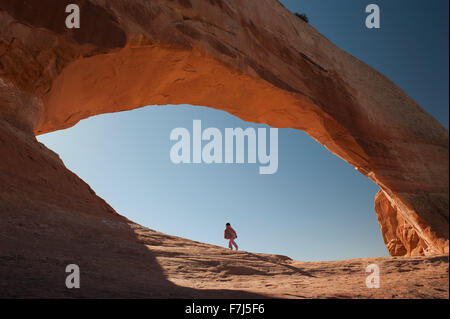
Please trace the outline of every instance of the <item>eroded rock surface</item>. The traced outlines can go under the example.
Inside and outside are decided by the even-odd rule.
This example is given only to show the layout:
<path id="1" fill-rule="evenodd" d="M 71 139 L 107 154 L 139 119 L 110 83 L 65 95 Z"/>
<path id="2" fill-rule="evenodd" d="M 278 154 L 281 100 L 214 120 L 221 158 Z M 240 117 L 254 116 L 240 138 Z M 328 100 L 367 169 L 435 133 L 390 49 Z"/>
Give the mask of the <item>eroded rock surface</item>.
<path id="1" fill-rule="evenodd" d="M 448 132 L 390 80 L 335 46 L 308 24 L 299 19 L 275 0 L 246 1 L 234 0 L 141 0 L 131 1 L 109 0 L 0 0 L 0 118 L 2 125 L 0 139 L 3 143 L 0 160 L 3 214 L 23 212 L 22 203 L 27 203 L 27 209 L 38 214 L 40 205 L 46 205 L 56 214 L 81 213 L 96 216 L 116 213 L 78 178 L 74 179 L 61 162 L 36 142 L 33 135 L 68 128 L 84 118 L 102 113 L 122 111 L 155 104 L 183 104 L 202 105 L 224 110 L 247 121 L 303 130 L 334 153 L 379 185 L 382 191 L 376 199 L 376 209 L 387 248 L 392 255 L 448 254 Z M 81 29 L 67 30 L 64 26 L 65 6 L 70 3 L 79 3 L 81 11 Z M 23 163 L 28 149 L 33 149 L 31 162 Z"/>
<path id="2" fill-rule="evenodd" d="M 375 209 L 385 244 L 391 256 L 418 256 L 432 254 L 428 250 L 427 244 L 420 237 L 412 225 L 406 221 L 398 211 L 397 207 L 395 207 L 382 191 L 379 191 L 375 199 Z"/>

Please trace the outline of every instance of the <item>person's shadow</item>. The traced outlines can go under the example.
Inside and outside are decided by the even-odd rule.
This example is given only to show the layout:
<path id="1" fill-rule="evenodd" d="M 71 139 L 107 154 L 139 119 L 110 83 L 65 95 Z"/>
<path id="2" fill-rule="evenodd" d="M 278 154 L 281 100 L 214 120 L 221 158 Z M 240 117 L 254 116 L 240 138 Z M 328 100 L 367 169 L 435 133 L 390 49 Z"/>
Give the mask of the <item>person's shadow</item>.
<path id="1" fill-rule="evenodd" d="M 275 261 L 272 258 L 266 257 L 252 253 L 247 252 L 247 254 L 248 254 L 255 258 L 265 262 L 272 263 L 283 268 L 285 268 L 293 272 L 293 273 L 297 273 L 304 276 L 313 277 L 317 277 L 310 273 L 297 267 L 281 262 Z"/>

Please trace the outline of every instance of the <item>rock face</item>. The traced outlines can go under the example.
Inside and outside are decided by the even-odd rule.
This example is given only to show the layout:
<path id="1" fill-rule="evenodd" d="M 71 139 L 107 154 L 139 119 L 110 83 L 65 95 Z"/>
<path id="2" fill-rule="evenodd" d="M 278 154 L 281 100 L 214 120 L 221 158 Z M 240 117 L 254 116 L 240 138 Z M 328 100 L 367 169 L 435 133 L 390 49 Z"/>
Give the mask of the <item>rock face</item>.
<path id="1" fill-rule="evenodd" d="M 375 200 L 375 209 L 385 244 L 391 256 L 412 256 L 429 254 L 427 245 L 412 226 L 412 225 L 407 222 L 398 211 L 397 207 L 393 206 L 393 205 L 381 190 L 377 194 Z"/>
<path id="2" fill-rule="evenodd" d="M 60 214 L 116 215 L 114 211 L 93 193 L 88 186 L 67 170 L 59 159 L 36 141 L 34 135 L 71 127 L 86 117 L 108 112 L 116 112 L 156 104 L 187 104 L 207 106 L 224 110 L 247 121 L 303 130 L 381 187 L 375 205 L 384 239 L 391 255 L 415 255 L 448 253 L 448 215 L 449 167 L 448 132 L 390 80 L 335 46 L 309 25 L 296 17 L 275 0 L 248 1 L 232 0 L 141 0 L 131 1 L 109 0 L 0 0 L 0 111 L 2 154 L 0 158 L 0 180 L 3 212 L 22 212 L 26 203 L 27 209 L 39 211 L 38 207 L 51 207 Z M 81 29 L 69 29 L 65 27 L 65 6 L 70 3 L 78 3 L 81 13 Z"/>

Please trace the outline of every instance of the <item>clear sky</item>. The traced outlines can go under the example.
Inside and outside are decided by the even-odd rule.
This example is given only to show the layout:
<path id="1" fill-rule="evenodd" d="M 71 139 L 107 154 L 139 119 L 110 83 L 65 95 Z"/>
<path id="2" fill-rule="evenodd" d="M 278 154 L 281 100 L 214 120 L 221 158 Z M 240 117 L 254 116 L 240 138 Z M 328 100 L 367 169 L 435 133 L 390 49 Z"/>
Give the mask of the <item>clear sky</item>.
<path id="1" fill-rule="evenodd" d="M 437 119 L 448 129 L 449 107 L 449 0 L 308 0 L 280 0 L 292 12 L 306 13 L 310 20 L 310 24 L 335 44 L 347 52 L 368 64 L 389 78 L 405 91 L 423 108 Z M 366 5 L 376 3 L 381 9 L 381 29 L 368 29 L 364 27 Z"/>
<path id="2" fill-rule="evenodd" d="M 287 255 L 298 260 L 328 260 L 387 255 L 373 207 L 377 186 L 302 132 L 290 129 L 279 129 L 279 169 L 275 175 L 259 175 L 257 164 L 186 164 L 176 165 L 171 162 L 169 152 L 174 143 L 169 140 L 170 131 L 177 127 L 186 127 L 192 132 L 192 120 L 201 119 L 203 127 L 217 127 L 223 132 L 226 127 L 268 127 L 245 122 L 224 112 L 201 107 L 181 106 L 149 107 L 132 111 L 98 116 L 82 121 L 73 128 L 40 136 L 37 139 L 59 154 L 66 165 L 84 180 L 119 213 L 147 227 L 170 234 L 218 245 L 225 245 L 223 238 L 224 223 L 230 222 L 238 233 L 238 243 L 243 250 Z M 338 46 L 382 72 L 401 87 L 448 129 L 448 1 L 385 1 L 369 2 L 353 0 L 325 0 L 291 1 L 281 1 L 289 10 L 307 13 L 311 24 Z M 376 2 L 381 8 L 381 30 L 368 30 L 364 28 L 365 5 Z"/>

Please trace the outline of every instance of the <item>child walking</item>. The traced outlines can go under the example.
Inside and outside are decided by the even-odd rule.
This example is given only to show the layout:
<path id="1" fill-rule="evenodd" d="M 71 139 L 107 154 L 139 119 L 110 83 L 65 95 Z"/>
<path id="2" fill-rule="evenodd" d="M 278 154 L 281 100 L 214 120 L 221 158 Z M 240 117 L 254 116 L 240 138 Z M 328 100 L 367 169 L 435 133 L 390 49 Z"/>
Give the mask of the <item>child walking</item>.
<path id="1" fill-rule="evenodd" d="M 229 240 L 229 247 L 232 251 L 233 247 L 232 249 L 233 245 L 237 251 L 238 250 L 238 246 L 235 242 L 234 239 L 238 238 L 237 237 L 237 235 L 235 231 L 231 226 L 230 223 L 227 223 L 225 229 L 224 234 L 224 238 Z"/>

